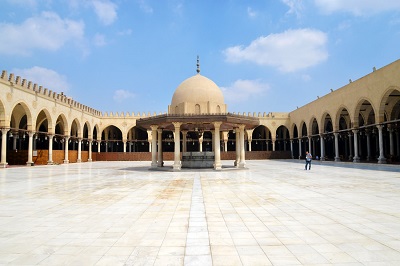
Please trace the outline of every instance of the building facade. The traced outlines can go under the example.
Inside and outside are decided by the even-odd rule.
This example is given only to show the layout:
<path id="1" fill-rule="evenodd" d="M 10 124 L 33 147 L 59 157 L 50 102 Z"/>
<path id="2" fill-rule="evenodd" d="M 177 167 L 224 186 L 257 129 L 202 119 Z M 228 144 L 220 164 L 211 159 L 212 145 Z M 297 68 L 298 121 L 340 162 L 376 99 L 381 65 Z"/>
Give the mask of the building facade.
<path id="1" fill-rule="evenodd" d="M 0 165 L 4 167 L 15 164 L 47 164 L 77 162 L 86 162 L 105 159 L 150 160 L 155 163 L 151 154 L 152 146 L 158 145 L 156 150 L 173 153 L 179 144 L 179 150 L 196 151 L 203 151 L 219 149 L 222 155 L 237 151 L 238 145 L 248 154 L 260 152 L 274 152 L 285 151 L 293 158 L 303 158 L 306 150 L 310 151 L 317 159 L 356 162 L 365 161 L 383 163 L 398 163 L 400 154 L 399 124 L 400 114 L 400 60 L 379 69 L 375 69 L 365 76 L 331 92 L 295 110 L 285 113 L 229 113 L 222 94 L 216 84 L 199 73 L 183 82 L 178 86 L 168 107 L 168 114 L 104 113 L 79 103 L 63 94 L 54 92 L 4 70 L 0 78 L 0 123 L 1 151 Z M 162 116 L 198 116 L 228 115 L 257 122 L 253 127 L 243 127 L 243 139 L 239 135 L 240 121 L 218 129 L 204 127 L 202 134 L 198 134 L 195 127 L 184 130 L 179 127 L 172 130 L 167 127 L 156 130 L 140 126 L 139 122 Z M 177 160 L 175 155 L 171 160 Z"/>

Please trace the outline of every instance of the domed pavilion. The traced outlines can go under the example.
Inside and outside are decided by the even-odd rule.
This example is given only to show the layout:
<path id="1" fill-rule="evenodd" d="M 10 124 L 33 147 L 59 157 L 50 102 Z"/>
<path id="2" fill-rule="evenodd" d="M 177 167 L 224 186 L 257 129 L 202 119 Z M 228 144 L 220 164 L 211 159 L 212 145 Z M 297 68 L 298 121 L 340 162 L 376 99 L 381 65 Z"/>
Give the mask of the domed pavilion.
<path id="1" fill-rule="evenodd" d="M 137 120 L 137 126 L 152 131 L 152 143 L 151 147 L 152 159 L 151 168 L 163 167 L 163 154 L 162 135 L 163 131 L 172 131 L 174 144 L 174 159 L 173 170 L 179 170 L 183 167 L 186 168 L 203 168 L 212 167 L 216 170 L 221 170 L 222 168 L 220 152 L 222 147 L 221 138 L 221 133 L 232 130 L 236 135 L 236 158 L 234 165 L 239 168 L 245 168 L 245 149 L 244 138 L 245 130 L 249 129 L 253 129 L 259 125 L 259 120 L 254 117 L 245 116 L 228 113 L 223 94 L 220 88 L 211 80 L 200 74 L 199 60 L 197 58 L 197 74 L 185 80 L 176 88 L 166 114 L 144 118 Z M 205 133 L 211 133 L 212 139 L 212 148 L 207 151 L 203 151 L 200 144 L 198 151 L 187 152 L 187 146 L 188 142 L 192 143 L 192 140 L 201 141 Z"/>

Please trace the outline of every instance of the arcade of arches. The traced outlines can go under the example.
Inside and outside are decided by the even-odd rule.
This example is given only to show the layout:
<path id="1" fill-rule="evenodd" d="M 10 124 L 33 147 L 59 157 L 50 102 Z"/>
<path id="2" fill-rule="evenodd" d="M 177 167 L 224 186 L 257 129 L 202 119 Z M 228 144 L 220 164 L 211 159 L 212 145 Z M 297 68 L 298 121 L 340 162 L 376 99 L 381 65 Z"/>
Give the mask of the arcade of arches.
<path id="1" fill-rule="evenodd" d="M 314 157 L 323 160 L 358 162 L 365 161 L 383 163 L 398 163 L 400 156 L 400 60 L 379 69 L 374 68 L 371 73 L 340 88 L 333 90 L 316 100 L 288 113 L 252 113 L 235 114 L 229 113 L 217 86 L 211 81 L 199 74 L 183 82 L 178 88 L 169 108 L 169 114 L 163 114 L 173 119 L 173 114 L 188 118 L 192 115 L 203 115 L 211 117 L 216 114 L 252 120 L 251 126 L 243 127 L 240 135 L 240 121 L 230 127 L 218 128 L 199 128 L 193 127 L 187 130 L 179 127 L 171 129 L 158 127 L 154 124 L 144 127 L 140 126 L 141 121 L 149 121 L 162 115 L 123 113 L 103 113 L 81 104 L 62 94 L 58 94 L 31 82 L 3 71 L 0 80 L 0 124 L 1 166 L 24 164 L 28 165 L 79 162 L 89 162 L 93 160 L 147 160 L 161 167 L 163 160 L 177 160 L 174 151 L 220 151 L 222 159 L 233 159 L 237 165 L 244 158 L 237 158 L 238 148 L 242 149 L 248 159 L 274 158 L 274 154 L 282 153 L 284 158 L 303 158 L 306 150 L 310 151 Z M 207 86 L 208 99 L 192 96 L 189 101 L 181 92 L 187 90 L 189 85 L 201 88 Z M 154 159 L 155 152 L 165 152 L 165 157 Z M 201 124 L 219 122 L 209 120 Z"/>

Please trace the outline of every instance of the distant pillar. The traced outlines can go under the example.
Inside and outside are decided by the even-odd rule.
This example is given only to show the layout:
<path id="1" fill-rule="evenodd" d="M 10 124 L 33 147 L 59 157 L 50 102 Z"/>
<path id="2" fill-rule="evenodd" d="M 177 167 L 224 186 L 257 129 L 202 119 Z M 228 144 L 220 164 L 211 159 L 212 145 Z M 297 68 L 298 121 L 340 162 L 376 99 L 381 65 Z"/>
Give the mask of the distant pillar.
<path id="1" fill-rule="evenodd" d="M 88 158 L 88 162 L 92 162 L 92 146 L 93 142 L 94 141 L 90 140 L 88 145 L 89 147 Z"/>
<path id="2" fill-rule="evenodd" d="M 182 123 L 180 122 L 173 122 L 173 124 L 175 128 L 174 145 L 175 143 L 174 150 L 174 159 L 173 170 L 181 170 L 180 155 L 180 127 Z"/>
<path id="3" fill-rule="evenodd" d="M 159 129 L 157 130 L 158 134 L 158 159 L 157 166 L 159 167 L 163 167 L 163 158 L 162 141 L 162 131 L 164 130 L 160 129 Z"/>
<path id="4" fill-rule="evenodd" d="M 213 144 L 214 142 L 214 152 L 215 156 L 214 169 L 217 170 L 221 170 L 222 168 L 221 160 L 220 155 L 220 125 L 223 123 L 221 122 L 214 122 L 214 128 L 215 128 Z"/>
<path id="5" fill-rule="evenodd" d="M 302 155 L 302 144 L 301 146 L 302 139 L 300 138 L 298 138 L 299 144 L 299 159 L 301 159 Z"/>
<path id="6" fill-rule="evenodd" d="M 321 156 L 320 160 L 323 161 L 325 160 L 325 141 L 324 136 L 323 134 L 319 134 L 320 138 L 320 143 L 321 147 L 320 145 L 321 151 Z"/>
<path id="7" fill-rule="evenodd" d="M 199 151 L 202 152 L 203 150 L 202 145 L 203 147 L 202 143 L 203 145 L 203 137 L 202 135 L 199 139 Z"/>
<path id="8" fill-rule="evenodd" d="M 182 150 L 183 152 L 187 152 L 187 132 L 189 131 L 185 130 L 183 131 L 182 132 L 183 137 L 182 144 Z"/>
<path id="9" fill-rule="evenodd" d="M 353 162 L 358 163 L 356 162 L 360 162 L 360 157 L 358 155 L 358 134 L 359 130 L 358 129 L 354 129 L 353 131 L 354 139 L 354 153 Z"/>
<path id="10" fill-rule="evenodd" d="M 66 164 L 70 163 L 69 162 L 68 155 L 68 144 L 69 138 L 67 135 L 64 139 L 65 148 L 64 149 L 64 159 L 63 163 Z"/>
<path id="11" fill-rule="evenodd" d="M 79 138 L 78 141 L 78 152 L 77 163 L 80 163 L 81 161 L 81 153 L 82 139 Z"/>
<path id="12" fill-rule="evenodd" d="M 1 158 L 0 167 L 4 168 L 7 167 L 8 164 L 6 160 L 7 152 L 7 131 L 8 133 L 9 129 L 1 129 L 2 135 L 2 139 L 1 154 Z"/>
<path id="13" fill-rule="evenodd" d="M 368 129 L 366 129 L 367 145 L 367 161 L 370 161 L 371 159 L 371 150 L 370 139 L 371 131 Z"/>
<path id="14" fill-rule="evenodd" d="M 338 136 L 339 138 L 339 133 L 335 132 L 334 134 L 333 132 L 335 139 L 335 161 L 340 161 L 339 152 L 339 143 L 338 143 L 339 141 Z"/>
<path id="15" fill-rule="evenodd" d="M 235 139 L 236 137 L 235 141 L 236 153 L 236 158 L 234 164 L 234 166 L 239 167 L 240 157 L 240 148 L 241 146 L 240 141 L 240 137 L 239 128 L 236 128 Z"/>
<path id="16" fill-rule="evenodd" d="M 382 129 L 383 131 L 383 125 L 377 125 L 379 136 L 379 154 L 380 154 L 378 159 L 378 163 L 383 164 L 387 163 L 386 162 L 386 158 L 384 156 L 384 151 L 383 138 L 383 134 Z"/>
<path id="17" fill-rule="evenodd" d="M 158 126 L 156 125 L 152 125 L 150 126 L 152 131 L 151 132 L 152 137 L 151 148 L 152 159 L 151 166 L 153 168 L 157 167 L 157 132 Z"/>
<path id="18" fill-rule="evenodd" d="M 28 145 L 28 161 L 26 163 L 27 166 L 33 166 L 34 162 L 33 164 L 33 137 L 34 133 L 33 132 L 29 132 L 28 134 L 29 138 Z"/>
<path id="19" fill-rule="evenodd" d="M 241 125 L 239 126 L 240 134 L 240 157 L 239 168 L 244 168 L 246 163 L 245 162 L 245 152 L 244 145 L 245 147 L 244 136 L 244 131 L 245 125 Z"/>
<path id="20" fill-rule="evenodd" d="M 53 159 L 53 139 L 54 135 L 47 135 L 48 139 L 48 159 L 47 164 L 50 165 L 54 164 Z"/>
<path id="21" fill-rule="evenodd" d="M 291 158 L 294 159 L 293 144 L 293 139 L 290 139 L 290 144 Z"/>

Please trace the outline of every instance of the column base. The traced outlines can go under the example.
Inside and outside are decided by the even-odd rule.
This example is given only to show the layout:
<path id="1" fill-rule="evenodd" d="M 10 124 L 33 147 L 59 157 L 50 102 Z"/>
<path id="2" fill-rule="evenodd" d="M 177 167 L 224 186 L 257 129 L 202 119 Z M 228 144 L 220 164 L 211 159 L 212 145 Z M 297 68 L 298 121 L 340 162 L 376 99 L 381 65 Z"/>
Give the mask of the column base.
<path id="1" fill-rule="evenodd" d="M 34 166 L 34 162 L 26 162 L 26 166 Z"/>
<path id="2" fill-rule="evenodd" d="M 378 158 L 378 163 L 381 164 L 386 164 L 387 163 L 386 158 L 383 157 L 381 158 L 382 157 Z"/>
<path id="3" fill-rule="evenodd" d="M 81 159 L 77 159 L 77 163 L 81 163 L 83 161 Z"/>
<path id="4" fill-rule="evenodd" d="M 340 157 L 335 157 L 334 161 L 336 162 L 340 162 L 340 160 L 341 162 Z"/>
<path id="5" fill-rule="evenodd" d="M 214 170 L 222 170 L 222 164 L 220 163 L 215 163 L 214 166 Z"/>
<path id="6" fill-rule="evenodd" d="M 88 159 L 88 162 L 92 162 L 92 159 Z"/>
<path id="7" fill-rule="evenodd" d="M 157 163 L 151 163 L 151 168 L 155 168 L 159 166 L 158 165 Z"/>
<path id="8" fill-rule="evenodd" d="M 245 168 L 246 163 L 244 162 L 240 162 L 239 164 L 239 168 Z"/>
<path id="9" fill-rule="evenodd" d="M 64 165 L 65 164 L 69 164 L 69 160 L 63 160 Z"/>
<path id="10" fill-rule="evenodd" d="M 354 157 L 353 160 L 354 163 L 359 163 L 360 161 L 360 157 Z"/>
<path id="11" fill-rule="evenodd" d="M 49 161 L 48 160 L 47 165 L 54 165 L 54 162 L 53 161 Z"/>
<path id="12" fill-rule="evenodd" d="M 173 171 L 180 171 L 181 169 L 181 164 L 174 164 L 173 167 Z"/>
<path id="13" fill-rule="evenodd" d="M 0 163 L 0 168 L 6 168 L 8 164 L 7 162 L 5 163 Z"/>

